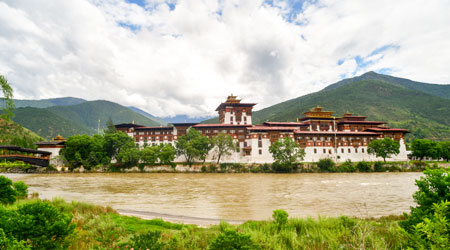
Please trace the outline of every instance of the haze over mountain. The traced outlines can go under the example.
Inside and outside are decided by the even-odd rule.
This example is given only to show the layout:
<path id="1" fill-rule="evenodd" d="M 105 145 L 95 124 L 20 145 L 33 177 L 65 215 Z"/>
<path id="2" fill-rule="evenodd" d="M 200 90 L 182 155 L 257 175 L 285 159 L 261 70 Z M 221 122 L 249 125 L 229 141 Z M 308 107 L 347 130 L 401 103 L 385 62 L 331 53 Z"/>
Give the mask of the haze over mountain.
<path id="1" fill-rule="evenodd" d="M 427 84 L 406 79 L 369 72 L 360 76 L 343 80 L 330 85 L 323 90 L 293 99 L 253 112 L 253 125 L 267 121 L 295 121 L 298 117 L 302 117 L 304 112 L 318 105 L 327 110 L 336 111 L 335 115 L 340 116 L 346 112 L 350 112 L 357 115 L 367 115 L 369 120 L 387 121 L 389 126 L 409 129 L 412 133 L 407 135 L 407 139 L 416 138 L 426 138 L 438 140 L 450 139 L 450 85 Z M 217 123 L 217 118 L 204 121 L 204 123 Z"/>

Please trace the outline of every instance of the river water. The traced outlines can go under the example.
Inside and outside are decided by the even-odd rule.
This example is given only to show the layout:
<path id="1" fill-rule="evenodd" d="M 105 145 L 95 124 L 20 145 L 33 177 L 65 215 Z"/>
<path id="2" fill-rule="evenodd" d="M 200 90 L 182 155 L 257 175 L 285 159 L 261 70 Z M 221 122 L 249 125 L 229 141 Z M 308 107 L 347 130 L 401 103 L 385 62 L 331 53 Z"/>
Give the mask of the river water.
<path id="1" fill-rule="evenodd" d="M 89 173 L 90 174 L 41 174 L 37 175 L 3 174 L 15 181 L 22 180 L 29 185 L 30 192 L 38 192 L 41 198 L 61 197 L 69 201 L 74 200 L 89 202 L 100 205 L 108 205 L 116 209 L 215 219 L 238 220 L 260 220 L 270 218 L 274 209 L 284 209 L 293 217 L 337 216 L 342 215 L 365 217 L 375 217 L 389 215 L 397 215 L 409 211 L 409 207 L 414 205 L 412 195 L 417 189 L 413 181 L 423 175 L 422 173 L 368 173 L 310 174 L 231 174 L 133 173 Z"/>

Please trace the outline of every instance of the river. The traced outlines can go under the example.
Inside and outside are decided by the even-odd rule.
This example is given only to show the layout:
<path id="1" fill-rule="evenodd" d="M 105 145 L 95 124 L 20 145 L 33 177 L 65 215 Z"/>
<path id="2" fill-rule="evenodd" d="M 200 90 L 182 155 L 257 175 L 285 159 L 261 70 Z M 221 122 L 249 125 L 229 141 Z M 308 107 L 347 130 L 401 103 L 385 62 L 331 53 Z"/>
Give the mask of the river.
<path id="1" fill-rule="evenodd" d="M 379 173 L 299 174 L 231 174 L 133 173 L 83 173 L 81 174 L 2 174 L 15 181 L 22 180 L 29 185 L 29 192 L 38 192 L 40 198 L 50 199 L 54 197 L 61 197 L 67 200 L 83 201 L 101 205 L 108 205 L 124 213 L 139 215 L 165 214 L 169 216 L 186 216 L 212 219 L 239 220 L 261 220 L 270 218 L 273 209 L 284 209 L 293 217 L 339 216 L 344 215 L 362 217 L 376 217 L 388 215 L 398 215 L 409 211 L 409 207 L 414 205 L 412 195 L 417 189 L 413 181 L 424 175 L 420 173 Z"/>

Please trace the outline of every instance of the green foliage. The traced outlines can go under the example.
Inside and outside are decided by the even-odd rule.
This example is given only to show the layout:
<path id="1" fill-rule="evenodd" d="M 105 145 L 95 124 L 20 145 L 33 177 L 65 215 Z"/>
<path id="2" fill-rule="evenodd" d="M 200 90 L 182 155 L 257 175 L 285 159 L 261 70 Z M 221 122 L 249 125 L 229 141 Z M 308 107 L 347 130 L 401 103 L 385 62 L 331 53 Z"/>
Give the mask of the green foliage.
<path id="1" fill-rule="evenodd" d="M 17 199 L 24 199 L 28 197 L 28 186 L 22 181 L 17 181 L 19 182 L 14 182 L 13 185 L 16 195 Z"/>
<path id="2" fill-rule="evenodd" d="M 260 247 L 252 241 L 250 235 L 240 233 L 235 230 L 229 229 L 225 229 L 225 231 L 218 236 L 212 241 L 209 247 L 210 250 L 247 250 L 260 249 Z"/>
<path id="3" fill-rule="evenodd" d="M 111 134 L 117 132 L 117 130 L 114 124 L 114 123 L 110 117 L 109 117 L 106 123 L 106 130 L 104 131 L 105 135 L 107 133 Z"/>
<path id="4" fill-rule="evenodd" d="M 414 201 L 417 203 L 417 207 L 411 207 L 410 215 L 405 215 L 407 219 L 404 221 L 400 222 L 400 226 L 410 233 L 414 226 L 422 222 L 426 218 L 433 214 L 433 204 L 439 204 L 444 201 L 450 201 L 450 170 L 438 169 L 428 169 L 424 171 L 424 176 L 415 182 L 418 187 L 418 191 L 413 194 Z M 445 215 L 447 219 L 450 219 L 450 213 L 448 211 Z"/>
<path id="5" fill-rule="evenodd" d="M 27 148 L 31 148 L 33 149 L 37 147 L 34 143 L 44 140 L 41 137 L 25 128 L 11 120 L 7 120 L 0 117 L 0 138 L 1 144 L 8 145 L 13 145 L 22 147 Z"/>
<path id="6" fill-rule="evenodd" d="M 363 161 L 357 163 L 356 168 L 357 168 L 359 172 L 372 172 L 372 168 L 371 163 Z"/>
<path id="7" fill-rule="evenodd" d="M 31 250 L 31 247 L 26 245 L 26 242 L 24 241 L 18 241 L 14 238 L 12 237 L 10 238 L 6 236 L 2 228 L 0 228 L 0 250 Z"/>
<path id="8" fill-rule="evenodd" d="M 118 131 L 114 132 L 116 133 L 108 133 L 104 135 L 104 150 L 106 151 L 106 155 L 112 159 L 116 157 L 120 152 L 123 149 L 129 148 L 135 145 L 134 144 L 133 138 L 122 132 Z"/>
<path id="9" fill-rule="evenodd" d="M 303 160 L 305 155 L 305 151 L 299 147 L 298 143 L 294 141 L 291 137 L 285 137 L 282 139 L 280 139 L 272 144 L 269 148 L 269 151 L 274 159 L 274 170 L 276 171 L 278 165 L 283 169 L 288 168 L 299 161 Z M 285 171 L 280 171 L 283 172 Z"/>
<path id="10" fill-rule="evenodd" d="M 164 249 L 164 248 L 166 244 L 163 242 L 161 242 L 161 231 L 149 231 L 149 232 L 142 234 L 133 236 L 128 244 L 131 247 L 135 249 L 161 250 Z"/>
<path id="11" fill-rule="evenodd" d="M 368 145 L 368 152 L 369 154 L 373 154 L 377 157 L 382 157 L 384 161 L 385 162 L 386 162 L 386 158 L 399 154 L 400 143 L 398 141 L 394 140 L 389 137 L 385 137 L 387 138 L 376 140 L 372 140 Z"/>
<path id="12" fill-rule="evenodd" d="M 234 144 L 232 136 L 227 134 L 221 133 L 218 134 L 218 135 L 212 138 L 212 144 L 215 149 L 215 150 L 217 157 L 217 164 L 221 163 L 220 162 L 221 157 L 224 156 L 231 155 L 232 152 L 236 150 L 236 145 Z"/>
<path id="13" fill-rule="evenodd" d="M 329 158 L 323 158 L 318 161 L 317 164 L 318 167 L 321 172 L 336 172 L 337 170 L 336 166 L 334 162 L 334 161 Z"/>
<path id="14" fill-rule="evenodd" d="M 408 236 L 408 245 L 413 249 L 450 249 L 450 221 L 448 217 L 450 206 L 450 202 L 440 201 L 442 202 L 433 204 L 432 210 L 434 211 L 433 215 L 423 219 L 423 221 L 413 226 L 411 232 L 404 231 Z"/>
<path id="15" fill-rule="evenodd" d="M 285 224 L 286 224 L 288 220 L 288 216 L 289 216 L 287 212 L 283 210 L 279 209 L 278 210 L 274 210 L 272 216 L 274 220 L 274 221 L 280 230 Z"/>
<path id="16" fill-rule="evenodd" d="M 72 216 L 61 212 L 54 206 L 47 202 L 43 202 L 38 200 L 21 205 L 15 210 L 0 209 L 0 226 L 1 224 L 6 235 L 10 235 L 20 241 L 27 241 L 31 245 L 33 249 L 58 249 L 67 247 L 66 237 L 73 233 L 75 225 L 71 224 Z"/>
<path id="17" fill-rule="evenodd" d="M 15 202 L 16 200 L 16 192 L 14 189 L 12 181 L 8 178 L 4 176 L 0 176 L 0 204 L 10 204 Z"/>
<path id="18" fill-rule="evenodd" d="M 411 148 L 412 146 L 412 156 L 419 158 L 421 160 L 426 157 L 435 158 L 439 155 L 438 154 L 437 143 L 433 141 L 424 139 L 417 139 L 412 142 Z"/>
<path id="19" fill-rule="evenodd" d="M 208 137 L 204 136 L 198 131 L 191 127 L 185 135 L 179 136 L 176 145 L 176 153 L 179 157 L 181 155 L 185 157 L 187 163 L 191 165 L 195 159 L 199 159 L 203 161 L 205 160 L 208 153 L 212 146 L 211 142 Z"/>
<path id="20" fill-rule="evenodd" d="M 440 153 L 440 157 L 447 161 L 447 163 L 450 159 L 450 141 L 443 141 L 438 144 Z"/>
<path id="21" fill-rule="evenodd" d="M 68 138 L 65 145 L 67 145 L 60 152 L 69 163 L 73 167 L 80 167 L 82 164 L 85 168 L 89 169 L 94 166 L 101 164 L 109 163 L 110 159 L 107 155 L 104 148 L 105 146 L 105 141 L 103 136 L 97 135 L 92 136 L 86 135 L 76 135 Z"/>
<path id="22" fill-rule="evenodd" d="M 175 158 L 175 148 L 170 144 L 163 144 L 165 145 L 160 145 L 159 160 L 161 164 L 168 165 L 172 164 Z"/>
<path id="23" fill-rule="evenodd" d="M 383 162 L 375 162 L 374 165 L 374 171 L 377 172 L 382 172 L 386 171 L 386 167 L 385 169 Z"/>
<path id="24" fill-rule="evenodd" d="M 138 164 L 140 157 L 140 152 L 138 148 L 136 147 L 134 143 L 131 143 L 124 145 L 120 150 L 116 157 L 117 161 L 118 162 L 127 167 L 134 166 Z"/>
<path id="25" fill-rule="evenodd" d="M 338 165 L 337 172 L 355 172 L 357 168 L 356 167 L 351 161 L 349 158 L 348 160 L 339 166 Z"/>
<path id="26" fill-rule="evenodd" d="M 5 119 L 8 120 L 14 116 L 13 111 L 15 107 L 14 105 L 13 96 L 13 90 L 7 80 L 3 75 L 0 75 L 0 89 L 2 90 L 3 94 L 3 98 L 0 98 L 5 104 L 3 108 L 2 109 L 5 113 L 2 115 L 0 117 Z"/>

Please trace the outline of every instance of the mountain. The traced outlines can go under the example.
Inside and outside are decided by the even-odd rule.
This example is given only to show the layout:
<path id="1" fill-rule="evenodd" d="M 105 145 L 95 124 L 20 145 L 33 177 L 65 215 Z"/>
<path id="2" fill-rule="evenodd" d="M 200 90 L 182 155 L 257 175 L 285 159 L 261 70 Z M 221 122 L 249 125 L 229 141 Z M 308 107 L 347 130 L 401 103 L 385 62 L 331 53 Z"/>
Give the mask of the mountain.
<path id="1" fill-rule="evenodd" d="M 434 84 L 418 82 L 403 78 L 396 77 L 380 74 L 370 71 L 360 76 L 342 80 L 336 83 L 330 85 L 323 90 L 329 90 L 333 89 L 355 82 L 365 80 L 379 80 L 391 83 L 392 84 L 405 87 L 412 90 L 420 91 L 428 94 L 438 96 L 443 98 L 450 99 L 450 85 Z"/>
<path id="2" fill-rule="evenodd" d="M 45 108 L 55 106 L 66 106 L 79 104 L 87 101 L 85 100 L 80 98 L 68 97 L 65 97 L 61 98 L 44 99 L 38 100 L 26 100 L 14 99 L 14 103 L 16 107 L 16 108 L 25 107 Z"/>
<path id="3" fill-rule="evenodd" d="M 28 148 L 36 148 L 35 143 L 44 140 L 41 137 L 11 120 L 7 120 L 0 118 L 0 145 L 13 145 Z"/>
<path id="4" fill-rule="evenodd" d="M 450 140 L 450 99 L 444 97 L 445 91 L 450 85 L 435 86 L 411 81 L 404 79 L 381 76 L 382 79 L 371 79 L 364 75 L 362 77 L 344 80 L 330 86 L 320 91 L 280 103 L 253 113 L 253 120 L 255 124 L 265 121 L 294 121 L 309 109 L 318 105 L 327 110 L 335 111 L 338 116 L 346 112 L 350 112 L 357 115 L 367 115 L 369 120 L 378 120 L 388 122 L 388 126 L 410 129 L 411 133 L 407 138 L 426 138 L 438 140 Z M 437 89 L 441 89 L 441 93 L 432 93 Z M 375 75 L 371 71 L 369 75 Z"/>
<path id="5" fill-rule="evenodd" d="M 86 101 L 79 104 L 67 106 L 53 106 L 45 108 L 36 108 L 28 107 L 16 109 L 14 120 L 23 126 L 39 134 L 47 139 L 54 137 L 59 133 L 65 137 L 76 134 L 92 134 L 97 133 L 98 127 L 101 131 L 106 128 L 106 123 L 110 118 L 115 124 L 122 123 L 129 123 L 134 122 L 138 124 L 149 126 L 159 126 L 160 124 L 119 104 L 107 101 Z"/>
<path id="6" fill-rule="evenodd" d="M 47 139 L 48 140 L 53 138 L 59 134 L 66 138 L 69 136 L 77 134 L 93 134 L 98 131 L 95 129 L 89 128 L 70 119 L 65 118 L 58 115 L 50 111 L 46 108 L 40 108 L 26 107 L 24 108 L 17 108 L 14 112 L 15 115 L 13 119 L 16 122 Z"/>
<path id="7" fill-rule="evenodd" d="M 169 123 L 198 123 L 205 120 L 213 118 L 211 116 L 197 117 L 190 117 L 186 115 L 177 115 L 173 117 L 164 117 L 160 118 L 163 119 Z"/>
<path id="8" fill-rule="evenodd" d="M 146 117 L 164 126 L 166 126 L 168 124 L 167 121 L 164 120 L 160 118 L 154 116 L 138 108 L 133 106 L 129 106 L 128 108 L 133 111 Z"/>

